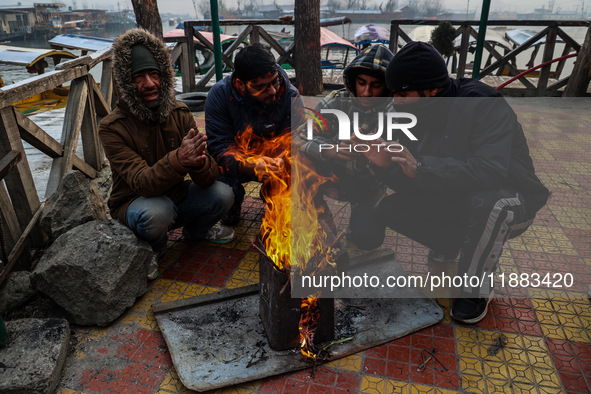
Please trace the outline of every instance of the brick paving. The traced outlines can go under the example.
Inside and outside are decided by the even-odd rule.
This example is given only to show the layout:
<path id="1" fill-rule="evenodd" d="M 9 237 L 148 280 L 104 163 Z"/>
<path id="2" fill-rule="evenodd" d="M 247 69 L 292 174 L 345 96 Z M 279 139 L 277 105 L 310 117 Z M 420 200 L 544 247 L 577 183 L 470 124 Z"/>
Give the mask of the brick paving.
<path id="1" fill-rule="evenodd" d="M 221 390 L 236 393 L 314 393 L 318 392 L 409 393 L 520 393 L 591 393 L 591 304 L 585 293 L 591 281 L 591 138 L 589 132 L 590 112 L 565 111 L 559 108 L 523 107 L 519 113 L 539 175 L 553 193 L 548 205 L 542 209 L 532 227 L 522 236 L 508 242 L 500 262 L 500 269 L 505 273 L 573 274 L 574 284 L 569 288 L 542 287 L 523 289 L 521 298 L 500 298 L 492 300 L 487 318 L 473 326 L 459 324 L 449 319 L 449 300 L 437 299 L 446 314 L 440 323 L 391 342 L 318 367 L 313 378 L 307 370 L 269 378 Z M 74 328 L 74 346 L 57 390 L 61 394 L 73 393 L 128 392 L 167 393 L 188 392 L 179 379 L 151 308 L 152 303 L 173 301 L 192 296 L 258 283 L 258 253 L 251 245 L 257 233 L 264 210 L 256 184 L 248 184 L 242 222 L 236 227 L 236 239 L 229 244 L 219 245 L 206 242 L 191 243 L 184 241 L 178 230 L 171 233 L 169 247 L 161 262 L 159 278 L 150 283 L 149 291 L 120 319 L 106 328 Z M 426 247 L 389 231 L 385 247 L 393 248 L 402 267 L 413 273 L 426 273 L 428 268 Z M 431 362 L 421 371 L 417 369 L 424 359 L 425 350 L 434 350 L 442 364 Z M 340 215 L 346 215 L 348 210 L 335 205 Z M 501 339 L 505 345 L 501 348 L 494 348 Z M 197 121 L 203 127 L 202 117 Z"/>

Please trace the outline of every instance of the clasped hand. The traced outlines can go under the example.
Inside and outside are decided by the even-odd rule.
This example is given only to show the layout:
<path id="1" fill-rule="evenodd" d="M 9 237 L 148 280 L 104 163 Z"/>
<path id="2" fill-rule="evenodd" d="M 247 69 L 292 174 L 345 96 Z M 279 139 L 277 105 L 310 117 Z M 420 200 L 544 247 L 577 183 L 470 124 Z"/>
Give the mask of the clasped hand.
<path id="1" fill-rule="evenodd" d="M 195 131 L 192 127 L 183 139 L 181 145 L 177 151 L 177 156 L 180 164 L 185 167 L 194 167 L 199 168 L 204 164 L 206 155 L 205 155 L 207 136 L 201 131 Z"/>

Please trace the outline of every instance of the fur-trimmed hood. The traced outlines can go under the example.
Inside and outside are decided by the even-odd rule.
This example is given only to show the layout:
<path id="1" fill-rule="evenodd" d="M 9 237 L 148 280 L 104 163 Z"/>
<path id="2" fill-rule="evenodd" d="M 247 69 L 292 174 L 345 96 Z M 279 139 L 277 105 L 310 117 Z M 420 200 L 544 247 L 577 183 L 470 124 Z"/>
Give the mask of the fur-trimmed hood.
<path id="1" fill-rule="evenodd" d="M 113 45 L 113 76 L 120 98 L 127 106 L 130 112 L 146 123 L 162 122 L 168 117 L 176 102 L 174 91 L 175 77 L 169 55 L 164 43 L 146 30 L 137 28 L 126 31 L 117 38 Z M 156 110 L 149 109 L 142 101 L 132 80 L 131 69 L 131 47 L 137 44 L 141 44 L 148 48 L 160 66 L 161 80 L 161 104 Z"/>

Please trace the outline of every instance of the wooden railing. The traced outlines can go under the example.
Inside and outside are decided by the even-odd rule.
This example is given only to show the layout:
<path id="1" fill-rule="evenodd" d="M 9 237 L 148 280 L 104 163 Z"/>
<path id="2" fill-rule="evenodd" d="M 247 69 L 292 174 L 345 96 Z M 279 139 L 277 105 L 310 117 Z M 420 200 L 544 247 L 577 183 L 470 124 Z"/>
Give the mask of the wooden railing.
<path id="1" fill-rule="evenodd" d="M 95 178 L 104 165 L 104 156 L 98 137 L 98 121 L 110 112 L 113 88 L 111 74 L 110 48 L 56 66 L 56 70 L 4 87 L 0 91 L 0 167 L 4 183 L 0 183 L 0 212 L 4 226 L 0 230 L 4 236 L 8 257 L 4 256 L 0 269 L 0 285 L 18 259 L 27 260 L 27 240 L 34 248 L 43 245 L 42 235 L 36 224 L 42 209 L 42 203 L 38 195 L 22 141 L 23 140 L 53 159 L 46 190 L 46 197 L 50 196 L 57 188 L 64 174 L 72 168 L 76 168 L 91 178 Z M 69 82 L 70 88 L 63 123 L 61 138 L 59 142 L 11 105 L 17 102 Z M 103 63 L 100 90 L 89 71 L 100 63 Z M 76 156 L 76 149 L 80 135 L 82 140 L 83 158 Z"/>
<path id="2" fill-rule="evenodd" d="M 198 31 L 193 28 L 195 26 L 211 26 L 211 20 L 202 20 L 200 21 L 184 21 L 185 37 L 164 38 L 165 42 L 177 43 L 171 55 L 173 63 L 180 59 L 182 74 L 182 89 L 183 93 L 204 90 L 206 90 L 206 85 L 215 73 L 215 68 L 211 67 L 203 76 L 197 84 L 195 81 L 195 61 L 194 57 L 195 49 L 195 45 L 194 40 L 187 39 L 187 37 L 194 37 L 204 46 L 213 52 L 213 45 Z M 294 45 L 293 41 L 286 50 L 260 25 L 293 25 L 293 21 L 271 20 L 220 20 L 220 26 L 245 26 L 245 29 L 237 36 L 235 41 L 223 52 L 222 57 L 223 63 L 233 69 L 234 65 L 231 59 L 233 52 L 239 47 L 242 42 L 246 40 L 250 43 L 260 42 L 263 39 L 279 55 L 277 61 L 280 64 L 288 63 L 294 67 L 293 53 Z"/>
<path id="3" fill-rule="evenodd" d="M 543 27 L 541 31 L 520 45 L 503 54 L 499 53 L 495 47 L 486 41 L 483 48 L 489 55 L 484 67 L 480 72 L 480 79 L 489 75 L 495 75 L 500 76 L 507 69 L 509 76 L 517 76 L 520 72 L 515 65 L 515 60 L 518 55 L 529 49 L 533 49 L 533 59 L 542 45 L 544 47 L 542 63 L 546 63 L 558 57 L 564 57 L 572 51 L 579 52 L 582 46 L 564 31 L 564 27 L 589 27 L 590 23 L 586 21 L 551 21 L 507 20 L 488 21 L 489 28 L 494 26 L 513 27 Z M 560 79 L 566 60 L 566 58 L 557 62 L 555 71 L 551 73 L 552 63 L 540 68 L 539 78 L 537 78 L 537 86 L 525 75 L 517 78 L 526 88 L 521 90 L 523 94 L 540 96 L 551 95 L 557 95 L 558 90 L 568 84 L 569 76 Z M 466 75 L 468 52 L 470 48 L 470 37 L 477 38 L 478 33 L 473 27 L 479 25 L 479 21 L 448 21 L 456 27 L 457 37 L 461 37 L 461 43 L 457 51 L 459 59 L 454 70 L 458 78 Z M 404 25 L 418 26 L 423 25 L 437 25 L 442 21 L 436 20 L 392 20 L 391 25 L 390 48 L 395 54 L 402 44 L 401 40 L 407 43 L 413 40 L 400 28 Z M 558 56 L 554 55 L 558 36 L 565 42 L 562 54 Z M 550 85 L 549 82 L 551 74 L 556 81 Z M 536 45 L 539 40 L 545 38 L 545 43 Z M 530 60 L 528 67 L 534 66 Z"/>

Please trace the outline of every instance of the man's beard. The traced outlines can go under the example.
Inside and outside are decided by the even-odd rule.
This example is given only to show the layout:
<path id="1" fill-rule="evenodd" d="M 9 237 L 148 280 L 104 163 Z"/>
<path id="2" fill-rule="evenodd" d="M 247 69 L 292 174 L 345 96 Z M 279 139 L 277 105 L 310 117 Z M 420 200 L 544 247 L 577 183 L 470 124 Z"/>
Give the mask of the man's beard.
<path id="1" fill-rule="evenodd" d="M 141 102 L 148 108 L 154 111 L 157 110 L 162 102 L 162 93 L 160 89 L 153 89 L 149 90 L 145 90 L 141 92 L 140 91 L 139 97 Z M 154 92 L 158 92 L 158 99 L 153 101 L 145 101 L 143 98 L 145 95 Z"/>
<path id="2" fill-rule="evenodd" d="M 268 103 L 263 102 L 258 99 L 247 92 L 244 98 L 249 108 L 252 108 L 258 112 L 264 113 L 268 112 L 269 113 L 273 112 L 278 106 L 279 102 L 276 95 L 272 102 Z"/>

